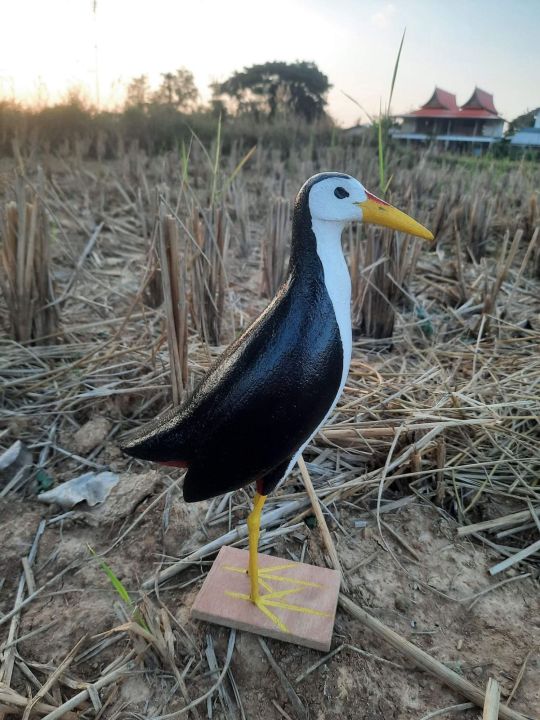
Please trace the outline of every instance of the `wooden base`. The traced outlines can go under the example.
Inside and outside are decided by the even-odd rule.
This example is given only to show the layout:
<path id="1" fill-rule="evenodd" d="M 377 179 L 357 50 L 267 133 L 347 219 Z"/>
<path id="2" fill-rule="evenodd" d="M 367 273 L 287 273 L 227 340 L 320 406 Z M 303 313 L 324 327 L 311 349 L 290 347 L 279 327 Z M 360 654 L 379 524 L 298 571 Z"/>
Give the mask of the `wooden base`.
<path id="1" fill-rule="evenodd" d="M 258 555 L 260 588 L 262 608 L 255 605 L 249 598 L 250 584 L 247 572 L 249 555 L 247 551 L 224 546 L 220 551 L 195 601 L 191 611 L 192 617 L 225 626 L 247 631 L 326 652 L 330 648 L 341 577 L 337 571 L 261 554 Z"/>

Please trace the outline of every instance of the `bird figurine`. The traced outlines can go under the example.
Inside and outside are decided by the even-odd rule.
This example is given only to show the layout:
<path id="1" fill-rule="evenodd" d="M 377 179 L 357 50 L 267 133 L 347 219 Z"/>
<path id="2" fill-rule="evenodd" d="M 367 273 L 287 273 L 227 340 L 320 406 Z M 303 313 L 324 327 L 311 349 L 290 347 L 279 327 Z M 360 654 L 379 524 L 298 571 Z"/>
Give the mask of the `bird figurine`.
<path id="1" fill-rule="evenodd" d="M 348 222 L 357 221 L 384 226 L 429 240 L 433 239 L 432 233 L 404 213 L 368 192 L 359 181 L 348 175 L 335 172 L 323 172 L 308 179 L 300 189 L 294 204 L 290 260 L 287 278 L 267 308 L 219 358 L 186 401 L 140 429 L 123 443 L 122 451 L 136 458 L 188 469 L 182 486 L 185 502 L 205 500 L 254 483 L 256 487 L 252 511 L 248 515 L 250 600 L 266 614 L 271 615 L 260 592 L 257 553 L 262 509 L 268 494 L 286 479 L 303 450 L 331 414 L 344 388 L 351 360 L 352 334 L 350 305 L 351 281 L 341 245 L 341 233 Z"/>

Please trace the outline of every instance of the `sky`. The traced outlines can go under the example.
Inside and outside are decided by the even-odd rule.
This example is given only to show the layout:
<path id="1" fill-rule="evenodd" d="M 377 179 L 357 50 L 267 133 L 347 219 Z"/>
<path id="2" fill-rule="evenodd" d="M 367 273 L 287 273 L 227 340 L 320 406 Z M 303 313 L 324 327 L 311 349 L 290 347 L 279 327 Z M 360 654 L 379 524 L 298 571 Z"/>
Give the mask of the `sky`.
<path id="1" fill-rule="evenodd" d="M 192 71 L 203 99 L 209 99 L 208 83 L 222 81 L 245 66 L 273 60 L 313 60 L 328 77 L 333 87 L 329 94 L 329 112 L 340 125 L 349 126 L 367 117 L 343 93 L 353 96 L 368 113 L 376 114 L 387 101 L 395 60 L 404 28 L 406 32 L 392 103 L 392 113 L 406 112 L 426 102 L 436 85 L 457 94 L 458 104 L 466 101 L 476 85 L 494 94 L 496 109 L 507 120 L 540 105 L 540 0 L 262 0 L 0 0 L 0 97 L 38 103 L 58 101 L 69 88 L 80 87 L 92 103 L 104 108 L 122 104 L 126 83 L 133 77 L 146 73 L 156 87 L 161 73 L 185 67 Z"/>

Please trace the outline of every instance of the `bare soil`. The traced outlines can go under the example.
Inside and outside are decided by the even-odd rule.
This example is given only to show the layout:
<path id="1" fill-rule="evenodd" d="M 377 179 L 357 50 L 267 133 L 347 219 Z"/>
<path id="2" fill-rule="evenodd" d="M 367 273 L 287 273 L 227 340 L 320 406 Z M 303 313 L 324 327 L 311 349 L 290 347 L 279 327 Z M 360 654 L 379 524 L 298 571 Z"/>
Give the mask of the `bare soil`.
<path id="1" fill-rule="evenodd" d="M 354 512 L 344 509 L 338 518 L 342 529 L 336 536 L 340 560 L 348 571 L 352 598 L 380 620 L 482 688 L 492 676 L 502 684 L 503 696 L 510 694 L 525 658 L 529 658 L 511 706 L 532 718 L 540 712 L 540 609 L 538 583 L 531 575 L 492 590 L 472 604 L 466 599 L 495 584 L 486 573 L 497 557 L 475 543 L 457 540 L 453 522 L 431 506 L 414 503 L 384 518 L 415 551 L 418 561 L 384 529 L 382 538 L 375 523 L 356 530 Z M 151 576 L 160 557 L 180 556 L 205 541 L 201 526 L 207 503 L 187 507 L 175 490 L 151 505 L 167 486 L 165 477 L 154 471 L 138 474 L 124 473 L 118 487 L 102 508 L 78 511 L 70 518 L 47 526 L 41 540 L 34 568 L 37 588 L 69 565 L 74 567 L 50 586 L 23 611 L 19 636 L 55 621 L 55 626 L 17 645 L 21 659 L 41 678 L 57 666 L 80 638 L 107 632 L 124 623 L 126 610 L 102 569 L 89 555 L 88 545 L 103 553 L 132 522 L 140 521 L 105 559 L 135 599 L 142 581 Z M 295 679 L 322 656 L 318 652 L 274 641 L 266 643 L 312 718 L 420 718 L 432 711 L 459 703 L 464 700 L 418 669 L 339 609 L 336 620 L 333 647 L 347 646 L 297 684 Z M 172 589 L 160 589 L 159 599 L 151 592 L 152 603 L 166 606 L 184 630 L 174 629 L 179 666 L 191 656 L 198 658 L 185 680 L 192 700 L 212 686 L 202 659 L 210 636 L 220 665 L 225 659 L 229 630 L 189 619 L 189 611 L 206 565 L 192 566 L 174 580 Z M 227 684 L 234 678 L 246 718 L 275 719 L 283 716 L 276 704 L 291 717 L 297 716 L 280 682 L 268 663 L 256 637 L 238 632 Z M 102 717 L 153 717 L 183 707 L 170 673 L 140 657 L 137 670 L 120 685 Z M 0 608 L 3 614 L 11 609 L 21 569 L 21 557 L 27 554 L 41 517 L 55 515 L 37 502 L 9 500 L 0 504 L 0 523 L 3 533 L 0 576 L 5 578 Z M 129 634 L 116 632 L 117 641 L 92 658 L 71 664 L 67 677 L 94 682 L 102 670 L 131 647 Z M 271 552 L 287 557 L 288 550 L 297 555 L 307 539 L 306 562 L 321 562 L 321 541 L 317 528 L 310 530 L 308 522 L 294 538 L 280 541 Z M 24 694 L 25 680 L 16 669 L 14 687 Z M 214 717 L 226 717 L 218 699 L 214 700 Z M 462 711 L 462 717 L 478 717 L 479 710 Z M 227 530 L 227 526 L 211 528 L 216 537 Z M 7 636 L 7 625 L 0 628 L 0 642 Z M 195 645 L 186 650 L 186 634 Z"/>

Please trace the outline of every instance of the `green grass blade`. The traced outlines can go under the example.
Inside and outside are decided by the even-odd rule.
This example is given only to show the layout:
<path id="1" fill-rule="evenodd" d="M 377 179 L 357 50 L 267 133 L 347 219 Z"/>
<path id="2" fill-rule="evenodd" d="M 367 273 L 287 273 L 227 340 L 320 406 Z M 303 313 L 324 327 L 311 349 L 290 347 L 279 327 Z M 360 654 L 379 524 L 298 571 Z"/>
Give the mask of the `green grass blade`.
<path id="1" fill-rule="evenodd" d="M 245 164 L 253 155 L 257 148 L 257 145 L 254 145 L 244 156 L 237 165 L 230 176 L 224 181 L 223 185 L 222 190 L 226 189 L 240 171 Z"/>
<path id="2" fill-rule="evenodd" d="M 94 549 L 89 544 L 88 547 L 89 551 L 94 558 L 98 559 L 101 568 L 106 575 L 117 594 L 129 609 L 135 621 L 142 627 L 149 632 L 150 632 L 147 624 L 139 611 L 136 607 L 127 590 L 119 578 L 115 574 L 111 567 L 103 560 L 98 557 Z"/>
<path id="3" fill-rule="evenodd" d="M 368 117 L 369 121 L 373 124 L 375 124 L 376 120 L 375 119 L 357 100 L 347 93 L 342 90 L 342 94 L 346 97 L 352 102 Z"/>
<path id="4" fill-rule="evenodd" d="M 379 183 L 381 192 L 384 194 L 385 182 L 385 174 L 384 151 L 383 137 L 382 128 L 383 122 L 382 107 L 379 114 L 378 127 L 378 150 L 379 172 Z"/>
<path id="5" fill-rule="evenodd" d="M 127 590 L 109 565 L 103 560 L 99 559 L 100 566 L 107 576 L 113 587 L 121 599 L 132 609 L 133 607 L 133 602 Z M 88 546 L 89 550 L 93 557 L 98 557 L 92 546 Z"/>
<path id="6" fill-rule="evenodd" d="M 219 166 L 221 150 L 221 133 L 222 117 L 220 112 L 218 123 L 216 139 L 216 150 L 213 171 L 212 189 L 211 194 L 211 199 L 210 206 L 213 207 L 217 191 L 217 185 L 219 174 Z"/>
<path id="7" fill-rule="evenodd" d="M 191 138 L 195 140 L 201 149 L 207 161 L 210 168 L 212 168 L 214 164 L 210 156 L 208 151 L 200 138 L 193 128 L 188 123 L 184 123 L 189 130 L 191 134 Z"/>
<path id="8" fill-rule="evenodd" d="M 394 176 L 392 173 L 388 179 L 385 185 L 384 190 L 384 196 L 387 193 L 391 183 Z"/>
<path id="9" fill-rule="evenodd" d="M 392 178 L 385 182 L 385 162 L 384 153 L 383 130 L 383 123 L 386 131 L 390 125 L 390 114 L 391 104 L 402 50 L 406 31 L 406 27 L 403 32 L 394 67 L 390 89 L 388 104 L 385 113 L 382 112 L 382 107 L 380 107 L 378 129 L 378 144 L 379 166 L 379 178 L 380 188 L 384 196 L 386 194 Z"/>
<path id="10" fill-rule="evenodd" d="M 397 74 L 406 31 L 406 27 L 403 32 L 395 64 L 392 78 L 389 97 L 387 110 L 386 114 L 389 116 L 392 98 Z"/>
<path id="11" fill-rule="evenodd" d="M 181 150 L 181 155 L 182 185 L 186 182 L 188 178 L 189 166 L 189 161 L 191 149 L 191 140 L 188 149 L 182 139 Z"/>

